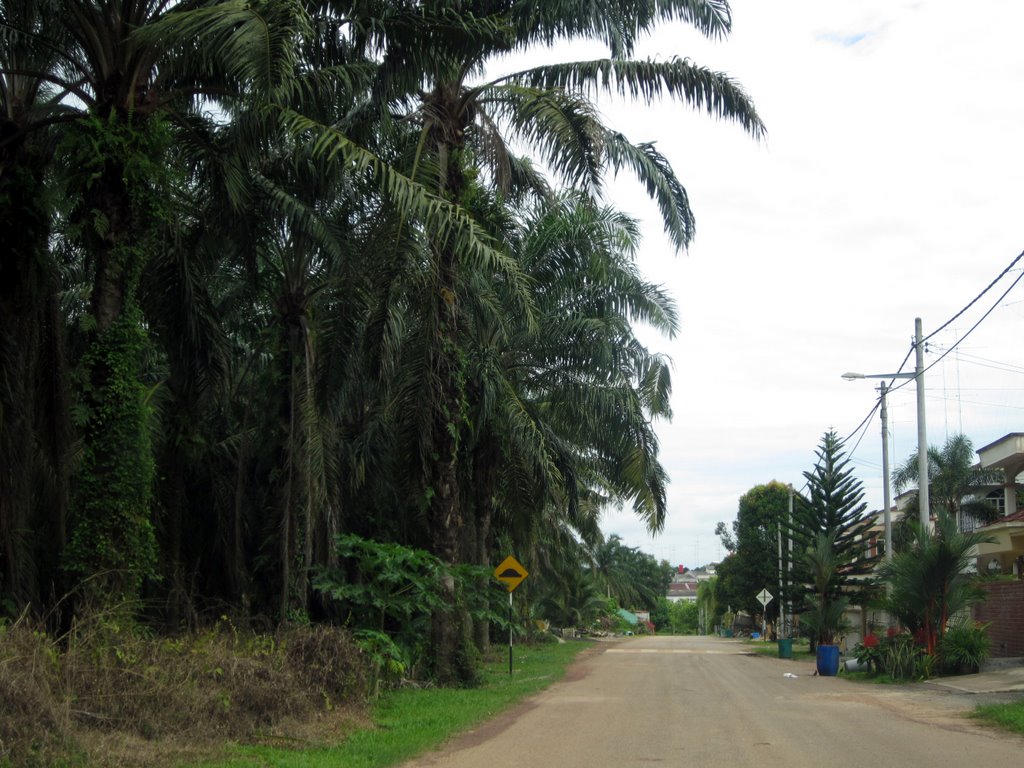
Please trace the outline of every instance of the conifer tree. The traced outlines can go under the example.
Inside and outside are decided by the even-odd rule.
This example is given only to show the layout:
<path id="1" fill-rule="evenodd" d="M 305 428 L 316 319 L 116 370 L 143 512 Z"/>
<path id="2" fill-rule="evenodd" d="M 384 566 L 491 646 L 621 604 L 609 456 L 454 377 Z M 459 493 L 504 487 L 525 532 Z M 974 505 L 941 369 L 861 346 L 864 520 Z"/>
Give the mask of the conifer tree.
<path id="1" fill-rule="evenodd" d="M 866 595 L 870 580 L 865 578 L 872 570 L 875 559 L 868 556 L 867 541 L 874 519 L 865 513 L 866 507 L 861 482 L 852 475 L 844 449 L 845 442 L 832 431 L 827 431 L 816 451 L 817 460 L 813 470 L 802 473 L 807 483 L 806 492 L 796 499 L 792 532 L 796 551 L 804 551 L 814 543 L 819 533 L 834 538 L 834 553 L 839 564 L 830 591 L 836 595 L 842 593 L 852 598 L 850 602 L 859 603 Z"/>

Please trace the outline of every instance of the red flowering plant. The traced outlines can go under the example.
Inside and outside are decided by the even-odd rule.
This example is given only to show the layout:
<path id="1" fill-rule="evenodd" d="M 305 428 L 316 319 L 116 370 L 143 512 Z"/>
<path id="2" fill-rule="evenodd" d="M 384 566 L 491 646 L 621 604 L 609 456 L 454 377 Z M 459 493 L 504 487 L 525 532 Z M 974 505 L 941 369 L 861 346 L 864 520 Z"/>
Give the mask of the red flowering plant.
<path id="1" fill-rule="evenodd" d="M 636 627 L 637 634 L 650 634 L 652 635 L 656 633 L 656 627 L 650 620 L 639 621 Z"/>
<path id="2" fill-rule="evenodd" d="M 864 640 L 855 646 L 853 654 L 857 661 L 867 666 L 874 674 L 887 674 L 893 681 L 927 678 L 930 674 L 929 658 L 924 647 L 914 635 L 897 627 L 889 627 L 882 638 L 872 634 L 865 636 Z"/>
<path id="3" fill-rule="evenodd" d="M 859 663 L 867 666 L 870 671 L 877 673 L 882 669 L 883 652 L 879 638 L 873 634 L 869 634 L 864 637 L 863 641 L 857 644 L 854 649 L 853 655 Z"/>

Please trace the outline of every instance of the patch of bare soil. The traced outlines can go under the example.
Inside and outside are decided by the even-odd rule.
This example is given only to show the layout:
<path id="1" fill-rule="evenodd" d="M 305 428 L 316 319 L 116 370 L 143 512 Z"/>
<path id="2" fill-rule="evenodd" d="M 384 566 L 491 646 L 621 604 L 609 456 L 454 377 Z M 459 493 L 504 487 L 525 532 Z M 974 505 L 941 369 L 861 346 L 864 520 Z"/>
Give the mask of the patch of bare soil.
<path id="1" fill-rule="evenodd" d="M 951 731 L 978 734 L 992 733 L 992 728 L 968 717 L 978 704 L 987 703 L 974 694 L 960 694 L 922 684 L 908 687 L 888 688 L 881 686 L 850 686 L 848 690 L 823 695 L 829 699 L 854 702 L 885 710 L 895 716 L 908 721 L 935 726 Z"/>

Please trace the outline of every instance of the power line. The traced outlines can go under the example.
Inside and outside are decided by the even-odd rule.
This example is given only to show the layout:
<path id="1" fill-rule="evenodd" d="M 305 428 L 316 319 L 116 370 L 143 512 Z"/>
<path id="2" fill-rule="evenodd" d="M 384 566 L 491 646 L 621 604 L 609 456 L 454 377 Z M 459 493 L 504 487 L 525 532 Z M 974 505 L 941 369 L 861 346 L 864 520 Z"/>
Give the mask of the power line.
<path id="1" fill-rule="evenodd" d="M 1007 363 L 1002 361 L 989 359 L 960 350 L 959 355 L 962 361 L 971 365 L 975 365 L 1009 373 L 1019 373 L 1024 374 L 1024 366 L 1017 366 L 1011 363 Z M 939 345 L 935 345 L 935 348 L 941 351 L 947 351 L 946 347 Z"/>
<path id="2" fill-rule="evenodd" d="M 1010 262 L 1010 263 L 988 286 L 957 313 L 938 328 L 923 339 L 922 343 L 927 341 L 946 328 L 960 317 L 978 301 L 1000 280 L 1024 257 L 1024 250 Z M 1019 276 L 1010 289 L 1021 279 Z M 1005 298 L 1005 292 L 1001 298 Z"/>
<path id="3" fill-rule="evenodd" d="M 867 415 L 862 421 L 844 440 L 844 444 L 850 440 L 855 435 L 863 430 L 866 431 L 867 426 L 874 415 L 880 407 L 881 399 L 879 398 Z M 853 447 L 847 454 L 852 455 L 856 450 L 863 438 L 863 432 Z"/>
<path id="4" fill-rule="evenodd" d="M 1024 258 L 1023 250 L 1010 263 L 988 286 L 957 313 L 927 336 L 919 341 L 923 344 L 948 327 L 980 300 L 983 296 Z M 921 371 L 920 376 L 940 362 L 963 342 L 995 309 L 1024 277 L 1024 270 L 991 307 L 974 324 L 969 330 L 935 360 Z M 866 432 L 866 427 L 880 406 L 882 397 L 879 397 L 872 409 L 862 421 L 850 434 L 844 442 L 861 432 L 852 450 L 847 453 L 852 457 Z M 905 357 L 897 370 L 897 374 L 901 374 L 911 356 L 915 352 L 918 341 L 916 339 L 911 344 Z M 894 375 L 886 389 L 888 393 L 901 389 L 912 381 L 916 381 L 918 376 L 902 381 L 899 385 L 893 386 L 896 380 Z"/>
<path id="5" fill-rule="evenodd" d="M 937 364 L 960 345 L 973 331 L 977 329 L 984 320 L 1000 305 L 1002 301 L 1024 277 L 1024 270 L 1021 273 L 991 307 L 972 325 L 970 329 L 951 346 L 947 349 L 932 363 L 925 367 L 924 371 L 929 370 Z M 943 328 L 949 325 L 950 320 L 943 326 Z M 1024 256 L 1024 252 L 1017 258 L 1019 259 Z M 925 338 L 925 341 L 933 335 L 934 333 Z"/>
<path id="6" fill-rule="evenodd" d="M 952 345 L 947 348 L 940 356 L 924 368 L 921 373 L 926 372 L 939 363 L 954 350 L 979 327 L 982 322 L 993 312 L 1024 277 L 1024 271 L 1019 275 L 984 314 Z M 1023 251 L 987 288 L 952 318 L 945 323 L 938 329 L 924 338 L 921 343 L 925 343 L 937 333 L 948 326 L 959 317 L 995 284 L 1015 264 L 1024 256 Z M 897 390 L 906 386 L 912 381 L 916 381 L 916 377 L 905 381 L 890 390 Z M 901 367 L 900 371 L 909 358 L 909 352 Z M 911 343 L 912 352 L 915 346 Z"/>

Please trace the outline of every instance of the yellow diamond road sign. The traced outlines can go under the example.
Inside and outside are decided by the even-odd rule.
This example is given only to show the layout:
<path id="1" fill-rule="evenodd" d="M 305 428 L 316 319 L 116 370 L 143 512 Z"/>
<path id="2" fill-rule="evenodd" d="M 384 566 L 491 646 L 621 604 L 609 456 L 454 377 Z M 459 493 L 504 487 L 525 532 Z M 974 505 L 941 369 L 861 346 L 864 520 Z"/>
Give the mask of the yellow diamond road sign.
<path id="1" fill-rule="evenodd" d="M 529 574 L 526 570 L 514 557 L 510 555 L 494 570 L 494 576 L 499 580 L 505 583 L 508 592 L 514 591 Z"/>

